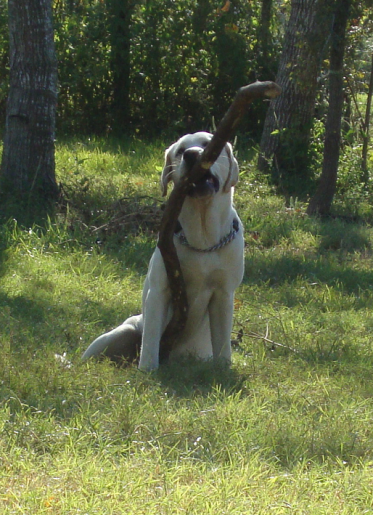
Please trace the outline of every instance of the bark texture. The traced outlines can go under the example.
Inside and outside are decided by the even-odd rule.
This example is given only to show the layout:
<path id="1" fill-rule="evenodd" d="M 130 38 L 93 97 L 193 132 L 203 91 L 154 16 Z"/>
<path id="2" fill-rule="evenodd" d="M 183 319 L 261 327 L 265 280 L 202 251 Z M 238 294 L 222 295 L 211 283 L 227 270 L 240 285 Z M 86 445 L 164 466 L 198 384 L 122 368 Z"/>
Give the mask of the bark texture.
<path id="1" fill-rule="evenodd" d="M 57 98 L 57 64 L 54 47 L 51 0 L 9 0 L 8 7 L 10 42 L 10 88 L 7 105 L 5 136 L 1 170 L 2 180 L 4 184 L 22 195 L 40 192 L 45 196 L 50 197 L 56 194 L 58 190 L 55 177 L 54 141 L 55 137 L 55 118 Z"/>
<path id="2" fill-rule="evenodd" d="M 329 91 L 329 105 L 325 129 L 325 137 L 322 172 L 317 190 L 310 202 L 307 211 L 308 214 L 318 214 L 324 216 L 329 214 L 334 194 L 336 189 L 341 133 L 342 114 L 344 94 L 343 87 L 343 64 L 346 35 L 346 29 L 351 6 L 351 0 L 337 0 L 333 26 L 332 41 L 330 52 Z"/>
<path id="3" fill-rule="evenodd" d="M 290 17 L 286 30 L 284 46 L 279 65 L 276 82 L 283 90 L 282 95 L 272 102 L 267 112 L 260 146 L 259 169 L 264 172 L 272 171 L 278 182 L 288 175 L 304 175 L 307 164 L 307 152 L 314 109 L 318 75 L 323 53 L 330 28 L 328 7 L 323 0 L 292 0 Z"/>
<path id="4" fill-rule="evenodd" d="M 113 128 L 115 133 L 120 134 L 128 132 L 129 128 L 130 110 L 130 74 L 131 58 L 130 54 L 131 48 L 131 36 L 130 32 L 131 24 L 131 20 L 134 4 L 133 0 L 109 0 L 108 5 L 110 9 L 111 33 L 111 52 L 110 61 L 113 77 L 113 120 L 117 120 Z"/>
<path id="5" fill-rule="evenodd" d="M 367 101 L 364 124 L 363 128 L 364 130 L 363 140 L 362 159 L 362 163 L 363 177 L 365 182 L 368 183 L 368 165 L 367 167 L 368 148 L 370 137 L 369 133 L 370 131 L 370 119 L 371 107 L 373 92 L 373 55 L 372 53 L 371 60 L 370 79 L 369 83 Z"/>
<path id="6" fill-rule="evenodd" d="M 259 50 L 262 54 L 262 58 L 264 62 L 267 60 L 271 45 L 271 27 L 272 5 L 272 0 L 262 0 L 262 5 L 261 9 L 260 22 L 258 29 L 258 44 Z"/>

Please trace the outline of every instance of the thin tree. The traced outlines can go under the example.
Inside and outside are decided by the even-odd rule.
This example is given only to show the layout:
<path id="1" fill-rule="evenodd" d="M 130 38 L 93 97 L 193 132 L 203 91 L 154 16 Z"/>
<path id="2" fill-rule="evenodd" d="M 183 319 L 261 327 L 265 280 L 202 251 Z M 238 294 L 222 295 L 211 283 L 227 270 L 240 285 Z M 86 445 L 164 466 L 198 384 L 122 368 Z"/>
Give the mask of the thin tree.
<path id="1" fill-rule="evenodd" d="M 113 103 L 112 110 L 113 128 L 116 134 L 129 133 L 130 106 L 130 81 L 131 59 L 131 26 L 132 14 L 137 0 L 107 0 L 109 12 L 110 25 L 111 45 L 110 65 L 112 73 L 113 87 Z"/>
<path id="2" fill-rule="evenodd" d="M 262 55 L 262 59 L 264 63 L 269 60 L 269 52 L 271 47 L 272 41 L 271 28 L 272 6 L 273 0 L 262 0 L 261 4 L 261 8 L 260 21 L 258 27 L 258 49 Z"/>
<path id="3" fill-rule="evenodd" d="M 363 130 L 364 132 L 363 137 L 362 160 L 362 167 L 365 183 L 368 179 L 368 168 L 367 164 L 368 148 L 370 137 L 369 133 L 370 129 L 370 119 L 371 107 L 373 92 L 373 52 L 371 58 L 370 76 L 365 114 L 365 118 L 363 126 Z"/>
<path id="4" fill-rule="evenodd" d="M 330 52 L 329 87 L 329 105 L 325 129 L 325 137 L 323 159 L 322 172 L 316 193 L 310 201 L 306 212 L 311 215 L 316 214 L 325 216 L 329 214 L 333 198 L 336 188 L 341 136 L 341 125 L 344 93 L 343 88 L 343 65 L 346 37 L 346 29 L 351 7 L 352 0 L 336 0 L 332 37 Z"/>
<path id="5" fill-rule="evenodd" d="M 0 176 L 3 190 L 18 194 L 23 198 L 39 195 L 49 198 L 56 196 L 58 189 L 55 176 L 54 142 L 55 138 L 55 119 L 57 99 L 57 64 L 54 46 L 51 0 L 9 0 L 8 7 L 10 46 L 10 89 L 7 103 L 5 137 Z"/>

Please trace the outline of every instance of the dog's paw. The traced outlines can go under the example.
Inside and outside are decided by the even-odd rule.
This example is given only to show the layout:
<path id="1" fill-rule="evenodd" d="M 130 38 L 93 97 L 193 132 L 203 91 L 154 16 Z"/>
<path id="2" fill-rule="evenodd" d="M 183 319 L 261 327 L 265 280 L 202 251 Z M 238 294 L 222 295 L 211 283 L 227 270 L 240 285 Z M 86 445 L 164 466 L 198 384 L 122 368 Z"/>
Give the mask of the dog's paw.
<path id="1" fill-rule="evenodd" d="M 142 359 L 140 357 L 139 365 L 138 367 L 140 371 L 145 372 L 151 372 L 159 368 L 159 360 L 157 359 L 148 360 Z"/>

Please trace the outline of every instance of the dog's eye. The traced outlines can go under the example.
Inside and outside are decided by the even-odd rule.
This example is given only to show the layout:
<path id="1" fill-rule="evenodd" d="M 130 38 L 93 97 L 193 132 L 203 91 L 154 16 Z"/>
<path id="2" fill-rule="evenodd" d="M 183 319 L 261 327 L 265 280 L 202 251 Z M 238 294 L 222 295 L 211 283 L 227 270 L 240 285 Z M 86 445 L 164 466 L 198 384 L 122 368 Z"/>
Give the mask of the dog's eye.
<path id="1" fill-rule="evenodd" d="M 178 157 L 179 157 L 183 155 L 185 151 L 185 148 L 183 147 L 181 147 L 177 150 L 176 155 Z"/>

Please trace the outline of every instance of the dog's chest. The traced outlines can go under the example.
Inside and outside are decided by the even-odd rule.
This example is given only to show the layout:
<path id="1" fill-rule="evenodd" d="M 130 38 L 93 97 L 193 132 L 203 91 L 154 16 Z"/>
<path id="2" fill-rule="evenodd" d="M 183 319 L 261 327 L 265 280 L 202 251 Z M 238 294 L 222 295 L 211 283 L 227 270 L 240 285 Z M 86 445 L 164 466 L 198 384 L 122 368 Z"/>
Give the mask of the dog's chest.
<path id="1" fill-rule="evenodd" d="M 225 251 L 221 252 L 214 252 L 205 254 L 191 251 L 187 248 L 185 252 L 181 252 L 180 259 L 181 266 L 187 289 L 191 292 L 195 292 L 227 287 L 232 281 L 235 282 L 235 276 L 239 269 L 239 261 L 235 255 Z"/>

